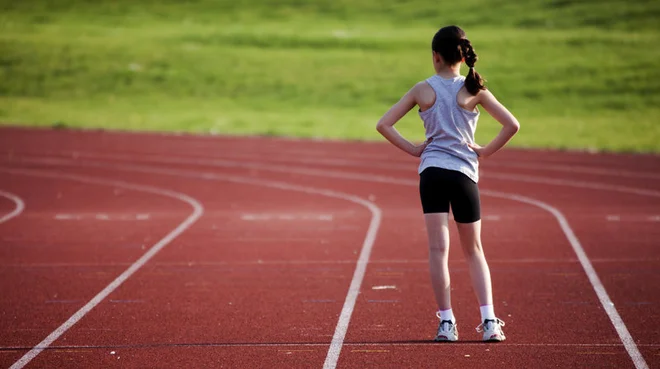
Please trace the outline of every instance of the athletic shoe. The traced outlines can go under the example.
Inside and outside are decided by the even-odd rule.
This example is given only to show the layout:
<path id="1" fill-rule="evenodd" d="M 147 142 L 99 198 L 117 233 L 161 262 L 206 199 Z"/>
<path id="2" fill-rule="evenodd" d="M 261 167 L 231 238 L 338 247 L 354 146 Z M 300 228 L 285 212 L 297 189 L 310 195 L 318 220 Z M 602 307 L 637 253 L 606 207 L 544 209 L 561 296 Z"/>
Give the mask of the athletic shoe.
<path id="1" fill-rule="evenodd" d="M 475 329 L 478 332 L 483 332 L 483 341 L 494 341 L 498 342 L 500 341 L 504 341 L 506 338 L 502 330 L 502 327 L 505 326 L 505 322 L 497 318 L 493 320 L 487 319 Z"/>
<path id="2" fill-rule="evenodd" d="M 458 341 L 458 337 L 457 326 L 452 321 L 448 320 L 441 320 L 440 324 L 438 328 L 436 336 L 434 340 L 435 342 Z M 437 314 L 438 318 L 440 318 L 439 312 Z"/>

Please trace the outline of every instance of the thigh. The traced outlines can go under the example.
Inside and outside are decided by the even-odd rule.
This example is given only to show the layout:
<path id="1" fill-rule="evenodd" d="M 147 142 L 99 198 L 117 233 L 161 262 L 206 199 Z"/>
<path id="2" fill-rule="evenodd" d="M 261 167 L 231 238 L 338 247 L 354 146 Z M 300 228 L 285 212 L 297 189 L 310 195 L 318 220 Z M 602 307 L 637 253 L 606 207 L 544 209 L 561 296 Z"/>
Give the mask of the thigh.
<path id="1" fill-rule="evenodd" d="M 464 174 L 457 172 L 456 178 L 453 182 L 453 186 L 450 197 L 451 208 L 455 221 L 459 223 L 472 223 L 481 220 L 480 207 L 480 198 L 478 185 Z"/>
<path id="2" fill-rule="evenodd" d="M 450 205 L 449 193 L 450 187 L 443 169 L 432 167 L 428 167 L 420 175 L 420 186 L 419 186 L 421 201 L 424 214 L 439 213 L 448 213 Z"/>

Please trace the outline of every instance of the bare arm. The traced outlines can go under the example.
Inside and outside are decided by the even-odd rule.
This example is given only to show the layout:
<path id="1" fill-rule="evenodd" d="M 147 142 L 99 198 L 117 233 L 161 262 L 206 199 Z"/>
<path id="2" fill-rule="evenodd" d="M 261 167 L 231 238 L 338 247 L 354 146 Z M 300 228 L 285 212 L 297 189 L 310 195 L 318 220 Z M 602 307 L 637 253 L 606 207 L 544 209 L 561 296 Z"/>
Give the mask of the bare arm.
<path id="1" fill-rule="evenodd" d="M 503 126 L 497 136 L 489 143 L 482 147 L 476 144 L 469 144 L 470 147 L 477 153 L 479 157 L 486 158 L 494 154 L 507 144 L 510 140 L 520 129 L 520 125 L 516 118 L 497 100 L 491 92 L 487 90 L 482 90 L 479 96 L 479 104 L 496 120 Z"/>
<path id="2" fill-rule="evenodd" d="M 386 139 L 400 149 L 413 156 L 419 157 L 422 153 L 430 141 L 427 141 L 420 145 L 416 145 L 404 138 L 393 126 L 413 108 L 417 105 L 416 92 L 417 94 L 419 83 L 405 94 L 396 104 L 391 107 L 379 121 L 376 127 L 377 131 L 383 135 Z"/>

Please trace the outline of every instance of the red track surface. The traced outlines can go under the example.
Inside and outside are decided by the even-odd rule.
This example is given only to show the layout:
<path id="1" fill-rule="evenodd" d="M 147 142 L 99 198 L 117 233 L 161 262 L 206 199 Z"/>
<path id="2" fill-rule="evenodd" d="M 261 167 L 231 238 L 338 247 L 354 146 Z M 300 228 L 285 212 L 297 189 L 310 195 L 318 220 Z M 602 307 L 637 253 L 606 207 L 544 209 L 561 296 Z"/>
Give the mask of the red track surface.
<path id="1" fill-rule="evenodd" d="M 552 206 L 565 216 L 649 368 L 660 367 L 660 200 L 660 157 L 639 155 L 602 155 L 568 152 L 508 150 L 482 164 L 483 240 L 493 277 L 496 312 L 506 323 L 507 342 L 485 345 L 474 330 L 480 315 L 458 244 L 454 243 L 450 261 L 460 344 L 432 344 L 437 323 L 426 261 L 426 240 L 417 191 L 416 161 L 386 144 L 302 141 L 262 138 L 236 138 L 35 130 L 4 128 L 0 130 L 0 190 L 19 196 L 25 203 L 25 211 L 0 225 L 0 367 L 9 367 L 61 325 L 160 240 L 191 216 L 193 207 L 178 197 L 188 195 L 204 207 L 204 213 L 32 360 L 25 367 L 132 367 L 322 368 L 370 225 L 376 216 L 370 204 L 383 214 L 337 364 L 339 368 L 421 368 L 445 366 L 460 368 L 635 368 L 556 216 L 536 204 L 492 196 L 492 191 L 527 197 Z M 13 201 L 0 195 L 0 219 L 14 209 Z M 154 191 L 177 192 L 172 197 Z M 157 189 L 150 192 L 136 185 Z"/>

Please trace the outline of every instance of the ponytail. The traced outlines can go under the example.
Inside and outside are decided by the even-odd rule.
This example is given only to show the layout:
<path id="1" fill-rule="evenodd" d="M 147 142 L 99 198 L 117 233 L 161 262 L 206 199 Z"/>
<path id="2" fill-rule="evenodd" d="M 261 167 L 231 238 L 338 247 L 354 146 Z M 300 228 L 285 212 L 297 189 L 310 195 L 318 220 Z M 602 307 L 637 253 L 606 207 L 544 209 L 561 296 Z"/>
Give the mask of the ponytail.
<path id="1" fill-rule="evenodd" d="M 465 84 L 466 89 L 470 94 L 475 95 L 481 90 L 487 89 L 485 88 L 484 81 L 480 75 L 476 72 L 475 67 L 475 63 L 477 62 L 478 58 L 469 40 L 465 38 L 459 40 L 459 45 L 462 57 L 465 61 L 466 65 L 469 67 L 469 71 L 466 77 Z"/>

